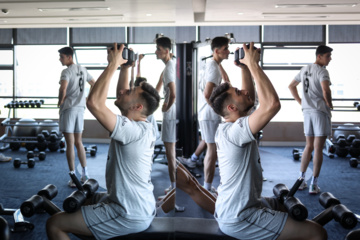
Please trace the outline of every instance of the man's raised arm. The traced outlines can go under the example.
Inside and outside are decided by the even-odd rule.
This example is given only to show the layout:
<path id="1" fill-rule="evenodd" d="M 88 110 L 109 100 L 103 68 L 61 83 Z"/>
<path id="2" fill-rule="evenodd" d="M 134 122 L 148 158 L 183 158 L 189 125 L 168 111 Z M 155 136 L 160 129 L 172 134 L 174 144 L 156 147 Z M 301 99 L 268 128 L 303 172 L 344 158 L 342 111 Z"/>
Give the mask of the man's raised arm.
<path id="1" fill-rule="evenodd" d="M 257 90 L 260 106 L 254 113 L 250 115 L 249 120 L 249 125 L 252 133 L 255 134 L 265 127 L 269 121 L 273 118 L 280 109 L 281 105 L 277 94 L 271 82 L 267 76 L 260 67 L 258 63 L 260 59 L 260 50 L 254 49 L 254 43 L 252 42 L 250 43 L 250 47 L 248 50 L 245 44 L 243 46 L 245 53 L 245 58 L 240 60 L 242 64 L 243 63 L 248 67 L 254 79 L 257 86 Z"/>
<path id="2" fill-rule="evenodd" d="M 108 49 L 108 65 L 95 83 L 88 97 L 87 102 L 87 106 L 89 110 L 94 116 L 109 132 L 113 132 L 116 122 L 116 116 L 106 105 L 107 96 L 111 79 L 113 75 L 116 71 L 119 65 L 125 64 L 127 60 L 122 59 L 122 53 L 124 46 L 122 44 L 118 50 L 115 42 L 113 49 Z"/>

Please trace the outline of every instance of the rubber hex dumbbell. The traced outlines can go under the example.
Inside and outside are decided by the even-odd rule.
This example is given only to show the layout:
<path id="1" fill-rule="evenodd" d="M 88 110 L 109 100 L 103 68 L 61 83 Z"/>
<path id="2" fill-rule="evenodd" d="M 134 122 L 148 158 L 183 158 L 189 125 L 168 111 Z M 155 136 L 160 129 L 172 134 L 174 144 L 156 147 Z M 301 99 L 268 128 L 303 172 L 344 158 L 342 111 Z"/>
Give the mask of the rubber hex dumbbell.
<path id="1" fill-rule="evenodd" d="M 354 102 L 354 104 L 353 104 L 355 108 L 359 111 L 360 111 L 360 106 L 359 102 Z"/>
<path id="2" fill-rule="evenodd" d="M 46 153 L 42 151 L 38 153 L 34 153 L 33 151 L 28 151 L 27 156 L 28 161 L 30 159 L 34 159 L 35 157 L 39 159 L 41 161 L 45 160 L 46 158 Z"/>
<path id="3" fill-rule="evenodd" d="M 74 191 L 71 195 L 66 198 L 63 203 L 63 208 L 66 212 L 71 213 L 72 213 L 78 210 L 85 203 L 86 199 L 90 198 L 97 190 L 99 186 L 98 182 L 94 179 L 88 179 L 82 186 L 81 184 L 74 174 L 69 173 L 78 190 Z"/>
<path id="4" fill-rule="evenodd" d="M 50 207 L 47 203 L 56 196 L 58 192 L 56 186 L 51 184 L 50 184 L 46 186 L 35 195 L 34 195 L 30 198 L 21 204 L 20 209 L 22 214 L 26 217 L 30 217 L 40 210 L 44 210 L 50 214 L 52 215 L 53 214 L 62 210 L 58 209 L 54 209 Z"/>
<path id="5" fill-rule="evenodd" d="M 352 143 L 351 144 L 349 150 L 349 154 L 352 156 L 350 157 L 356 158 L 360 156 L 360 139 L 353 139 Z"/>
<path id="6" fill-rule="evenodd" d="M 16 168 L 20 168 L 21 164 L 27 164 L 28 166 L 28 168 L 34 168 L 35 164 L 35 160 L 33 159 L 28 159 L 27 161 L 23 161 L 19 158 L 15 158 L 13 164 L 14 167 Z"/>
<path id="7" fill-rule="evenodd" d="M 24 218 L 20 211 L 20 209 L 17 209 L 3 208 L 2 204 L 0 204 L 0 215 L 9 215 L 13 216 L 14 220 L 14 224 L 12 228 L 11 229 L 12 232 L 26 232 L 34 229 L 34 224 L 24 220 Z M 0 230 L 0 239 L 4 239 L 5 238 L 1 237 L 2 231 L 3 230 Z"/>
<path id="8" fill-rule="evenodd" d="M 354 228 L 357 224 L 357 219 L 356 217 L 345 205 L 341 204 L 339 199 L 335 198 L 332 194 L 328 192 L 325 192 L 320 195 L 319 200 L 320 204 L 326 209 L 312 219 L 314 221 L 323 226 L 333 219 L 341 224 L 342 227 L 346 229 L 350 229 Z"/>
<path id="9" fill-rule="evenodd" d="M 10 238 L 10 229 L 8 223 L 4 218 L 0 216 L 0 239 L 9 240 Z"/>
<path id="10" fill-rule="evenodd" d="M 355 158 L 351 158 L 349 161 L 349 165 L 354 168 L 356 168 L 360 163 L 360 161 L 359 160 Z"/>
<path id="11" fill-rule="evenodd" d="M 292 151 L 294 161 L 295 160 L 299 160 L 302 156 L 302 153 L 304 153 L 299 150 L 301 149 L 297 149 L 295 147 Z M 311 156 L 311 161 L 312 159 L 312 154 Z"/>
<path id="12" fill-rule="evenodd" d="M 289 214 L 293 219 L 300 221 L 302 221 L 306 219 L 308 215 L 308 213 L 307 209 L 301 202 L 298 198 L 294 197 L 294 195 L 301 184 L 304 180 L 304 178 L 299 178 L 295 183 L 289 192 L 289 189 L 283 184 L 278 184 L 274 186 L 273 191 L 274 194 L 278 199 L 280 203 L 283 203 Z"/>
<path id="13" fill-rule="evenodd" d="M 90 153 L 91 156 L 95 156 L 97 152 L 97 147 L 96 145 L 92 145 L 88 147 L 84 146 L 85 151 L 86 153 Z"/>

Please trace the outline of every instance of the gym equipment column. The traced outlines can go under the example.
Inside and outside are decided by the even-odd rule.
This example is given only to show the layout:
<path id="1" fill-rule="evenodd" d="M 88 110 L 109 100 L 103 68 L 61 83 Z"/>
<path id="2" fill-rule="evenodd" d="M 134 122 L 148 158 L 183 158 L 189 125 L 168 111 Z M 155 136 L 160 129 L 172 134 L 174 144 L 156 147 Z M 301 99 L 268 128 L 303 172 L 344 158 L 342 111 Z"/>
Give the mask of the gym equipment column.
<path id="1" fill-rule="evenodd" d="M 176 54 L 177 58 L 176 67 L 176 93 L 177 115 L 177 119 L 179 119 L 178 127 L 177 131 L 178 137 L 177 148 L 183 148 L 183 155 L 186 157 L 190 157 L 195 150 L 198 144 L 198 136 L 199 138 L 197 123 L 197 116 L 196 103 L 197 99 L 196 90 L 196 84 L 194 84 L 195 78 L 193 78 L 193 53 L 192 44 L 188 43 L 184 43 L 182 44 L 176 44 Z"/>

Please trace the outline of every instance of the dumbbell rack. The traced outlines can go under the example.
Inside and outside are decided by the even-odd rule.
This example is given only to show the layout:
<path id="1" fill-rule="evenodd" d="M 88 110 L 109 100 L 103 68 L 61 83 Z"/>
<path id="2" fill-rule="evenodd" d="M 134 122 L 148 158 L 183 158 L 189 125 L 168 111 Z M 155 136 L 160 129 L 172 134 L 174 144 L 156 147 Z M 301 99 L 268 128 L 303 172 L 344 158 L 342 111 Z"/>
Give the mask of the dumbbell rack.
<path id="1" fill-rule="evenodd" d="M 352 135 L 351 133 L 352 131 L 356 132 L 360 131 L 360 129 L 358 125 L 354 125 L 351 127 L 342 128 L 342 129 L 336 127 L 343 126 L 342 124 L 333 124 L 333 128 L 331 129 L 335 132 L 337 130 L 342 130 L 350 133 L 347 137 L 346 139 L 345 136 L 340 136 L 344 134 L 339 134 L 336 139 L 332 139 L 333 144 L 336 150 L 336 155 L 340 156 L 341 157 L 346 157 L 349 153 L 352 157 L 357 158 L 360 154 L 359 140 L 353 136 L 352 140 L 348 138 Z M 342 139 L 344 140 L 339 140 Z"/>
<path id="2" fill-rule="evenodd" d="M 59 107 L 54 107 L 54 104 L 44 104 L 42 100 L 40 105 L 32 107 L 25 107 L 25 105 L 17 104 L 13 102 L 8 103 L 3 107 L 9 108 L 8 117 L 1 122 L 1 126 L 5 126 L 5 132 L 0 138 L 0 142 L 2 145 L 0 148 L 0 152 L 4 151 L 7 149 L 9 149 L 11 144 L 16 144 L 27 143 L 38 144 L 37 136 L 13 136 L 14 130 L 14 126 L 21 127 L 35 127 L 32 125 L 22 124 L 16 120 L 13 120 L 10 118 L 11 114 L 11 110 L 20 109 L 35 109 L 33 108 L 42 109 L 55 109 Z M 42 127 L 53 127 L 53 122 L 48 124 L 44 121 L 33 121 L 40 126 L 40 122 Z M 55 142 L 60 142 L 64 137 L 60 133 Z"/>

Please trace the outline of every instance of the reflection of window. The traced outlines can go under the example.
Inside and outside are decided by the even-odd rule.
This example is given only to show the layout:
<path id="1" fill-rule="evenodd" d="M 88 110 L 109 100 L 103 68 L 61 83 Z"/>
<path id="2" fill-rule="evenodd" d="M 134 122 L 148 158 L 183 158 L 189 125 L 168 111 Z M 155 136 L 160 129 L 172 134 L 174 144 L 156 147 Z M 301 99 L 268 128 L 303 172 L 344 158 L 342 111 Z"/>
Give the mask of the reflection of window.
<path id="1" fill-rule="evenodd" d="M 359 58 L 360 46 L 359 44 L 328 44 L 329 47 L 333 48 L 332 55 L 332 59 L 327 67 L 330 77 L 332 84 L 330 87 L 334 93 L 335 92 L 342 95 L 337 96 L 340 98 L 359 98 L 360 96 L 359 92 L 360 86 L 360 77 Z"/>
<path id="2" fill-rule="evenodd" d="M 287 68 L 292 67 L 296 67 L 298 68 L 314 62 L 315 58 L 315 52 L 316 46 L 302 46 L 282 47 L 268 46 L 264 46 L 263 51 L 263 67 L 283 67 Z"/>
<path id="3" fill-rule="evenodd" d="M 11 49 L 7 50 L 7 49 L 3 50 L 0 50 L 0 67 L 1 65 L 5 66 L 8 66 L 13 65 L 13 50 Z"/>
<path id="4" fill-rule="evenodd" d="M 58 97 L 60 75 L 62 70 L 64 69 L 59 60 L 59 55 L 58 50 L 64 46 L 35 45 L 37 46 L 30 45 L 32 46 L 16 46 L 16 68 L 17 72 L 16 87 L 16 96 L 40 96 Z"/>
<path id="5" fill-rule="evenodd" d="M 108 62 L 107 61 L 107 47 L 103 46 L 105 47 L 74 47 L 74 61 L 79 64 L 83 66 L 90 67 L 90 66 L 99 67 L 106 67 Z"/>

